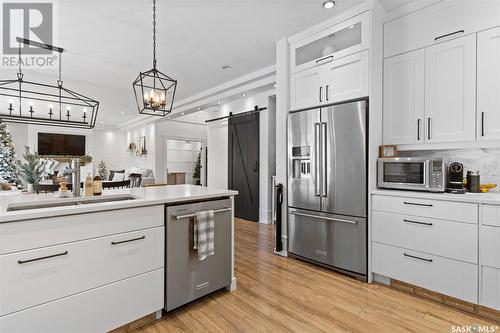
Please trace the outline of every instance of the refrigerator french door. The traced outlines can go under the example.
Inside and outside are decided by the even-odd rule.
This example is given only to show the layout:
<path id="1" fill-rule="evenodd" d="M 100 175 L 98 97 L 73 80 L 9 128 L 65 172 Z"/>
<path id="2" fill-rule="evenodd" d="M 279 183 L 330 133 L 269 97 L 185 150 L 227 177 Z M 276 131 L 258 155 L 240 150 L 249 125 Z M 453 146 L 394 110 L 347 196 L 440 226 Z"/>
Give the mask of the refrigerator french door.
<path id="1" fill-rule="evenodd" d="M 366 275 L 367 166 L 366 135 L 367 105 L 365 100 L 361 101 L 296 112 L 289 114 L 289 142 L 288 147 L 289 161 L 288 170 L 289 240 L 289 252 L 293 255 L 327 265 L 352 275 L 362 277 Z"/>

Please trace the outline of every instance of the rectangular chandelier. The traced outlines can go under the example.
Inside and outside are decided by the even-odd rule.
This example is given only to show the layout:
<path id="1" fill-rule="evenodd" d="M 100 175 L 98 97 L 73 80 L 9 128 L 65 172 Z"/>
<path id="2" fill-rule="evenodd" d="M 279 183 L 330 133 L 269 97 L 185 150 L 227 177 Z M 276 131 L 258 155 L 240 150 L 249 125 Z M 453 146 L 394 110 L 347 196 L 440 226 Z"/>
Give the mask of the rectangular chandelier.
<path id="1" fill-rule="evenodd" d="M 42 48 L 52 50 L 59 53 L 59 78 L 56 85 L 24 80 L 24 75 L 21 71 L 21 46 L 19 46 L 19 71 L 17 74 L 17 79 L 0 79 L 0 120 L 5 122 L 46 125 L 51 126 L 90 129 L 94 128 L 98 114 L 99 102 L 93 99 L 64 87 L 61 77 L 61 55 L 64 49 L 24 39 L 17 38 L 19 44 L 32 45 Z"/>

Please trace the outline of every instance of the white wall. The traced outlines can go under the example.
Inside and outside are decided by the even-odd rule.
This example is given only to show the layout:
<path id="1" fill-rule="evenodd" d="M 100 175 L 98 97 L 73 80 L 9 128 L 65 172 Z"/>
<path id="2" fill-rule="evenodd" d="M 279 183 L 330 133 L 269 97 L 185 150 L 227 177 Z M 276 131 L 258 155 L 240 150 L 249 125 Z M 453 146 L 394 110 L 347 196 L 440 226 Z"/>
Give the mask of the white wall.
<path id="1" fill-rule="evenodd" d="M 208 187 L 222 188 L 226 189 L 228 186 L 228 122 L 226 120 L 209 123 L 208 128 Z M 260 210 L 259 214 L 261 223 L 271 223 L 271 178 L 269 156 L 270 135 L 274 135 L 274 129 L 269 129 L 269 112 L 274 112 L 274 106 L 266 111 L 260 112 L 259 152 L 259 157 L 260 161 L 259 170 L 259 184 Z M 257 105 L 260 107 L 268 107 L 269 101 L 269 97 L 275 94 L 274 90 L 260 93 L 223 104 L 221 105 L 220 110 L 213 113 L 210 118 L 215 118 L 225 116 L 231 112 L 235 114 L 251 110 Z"/>
<path id="2" fill-rule="evenodd" d="M 125 133 L 125 138 L 126 142 L 124 147 L 122 148 L 125 152 L 127 156 L 126 157 L 127 164 L 126 168 L 133 167 L 145 168 L 149 168 L 155 170 L 156 146 L 156 124 L 152 123 L 144 126 L 141 126 L 127 130 Z M 139 142 L 141 137 L 146 136 L 146 144 L 147 154 L 143 156 L 139 156 L 134 152 L 126 152 L 128 146 L 131 142 L 135 143 L 138 150 L 139 148 Z"/>
<path id="3" fill-rule="evenodd" d="M 119 170 L 128 168 L 128 156 L 129 154 L 126 150 L 128 146 L 127 140 L 124 132 L 117 130 L 94 130 L 92 134 L 94 143 L 94 147 L 92 155 L 94 167 L 95 169 L 102 159 L 106 164 L 108 170 Z"/>
<path id="4" fill-rule="evenodd" d="M 156 150 L 155 169 L 156 183 L 166 183 L 167 178 L 167 164 L 168 154 L 166 144 L 167 139 L 187 140 L 200 141 L 204 143 L 207 141 L 207 126 L 205 125 L 190 123 L 175 121 L 168 121 L 168 120 L 156 124 Z M 203 169 L 202 173 L 204 173 Z"/>

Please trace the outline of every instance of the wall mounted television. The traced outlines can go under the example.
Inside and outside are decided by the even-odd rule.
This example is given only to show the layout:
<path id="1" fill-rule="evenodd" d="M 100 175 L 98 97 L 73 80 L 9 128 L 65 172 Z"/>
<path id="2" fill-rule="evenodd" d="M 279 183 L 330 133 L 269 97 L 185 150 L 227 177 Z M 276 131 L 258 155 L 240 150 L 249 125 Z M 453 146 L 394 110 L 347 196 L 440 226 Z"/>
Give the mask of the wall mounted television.
<path id="1" fill-rule="evenodd" d="M 57 134 L 51 133 L 38 133 L 38 154 L 41 155 L 72 156 L 86 156 L 86 137 L 82 135 Z"/>

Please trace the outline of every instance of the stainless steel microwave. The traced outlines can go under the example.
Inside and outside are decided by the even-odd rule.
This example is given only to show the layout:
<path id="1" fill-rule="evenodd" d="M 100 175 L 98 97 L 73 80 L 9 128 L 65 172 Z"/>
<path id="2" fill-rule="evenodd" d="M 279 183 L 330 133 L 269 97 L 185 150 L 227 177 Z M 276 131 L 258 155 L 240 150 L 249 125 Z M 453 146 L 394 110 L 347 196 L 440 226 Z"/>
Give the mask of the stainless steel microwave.
<path id="1" fill-rule="evenodd" d="M 407 157 L 400 157 L 396 158 L 378 158 L 378 188 L 411 190 L 435 192 L 444 192 L 445 188 L 445 168 L 443 158 Z"/>

